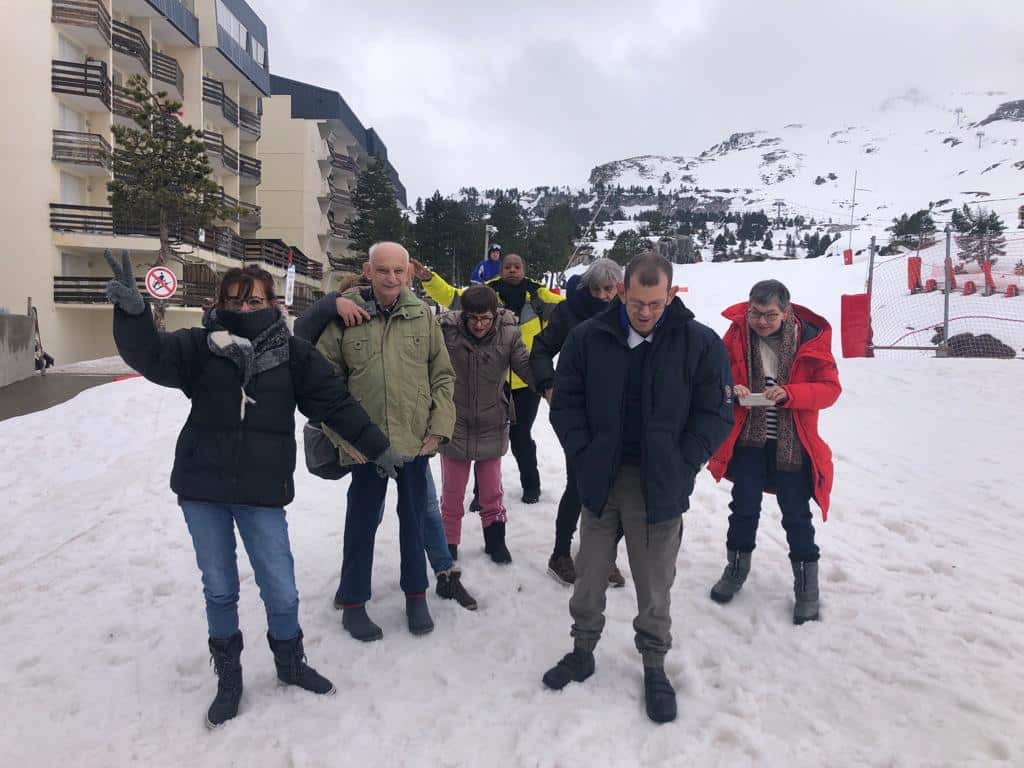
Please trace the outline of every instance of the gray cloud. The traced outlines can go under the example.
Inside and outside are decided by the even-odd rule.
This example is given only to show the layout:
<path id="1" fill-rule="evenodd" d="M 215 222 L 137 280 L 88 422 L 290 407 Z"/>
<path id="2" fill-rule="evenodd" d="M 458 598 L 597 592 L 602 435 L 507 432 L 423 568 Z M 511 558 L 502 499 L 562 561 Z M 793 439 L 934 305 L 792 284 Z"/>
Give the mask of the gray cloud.
<path id="1" fill-rule="evenodd" d="M 1024 82 L 1024 57 L 1018 43 L 1024 33 L 1024 13 L 1018 0 L 992 0 L 969 7 L 952 0 L 656 0 L 569 2 L 530 0 L 498 5 L 450 0 L 430 4 L 405 0 L 337 4 L 331 0 L 248 1 L 268 24 L 272 72 L 339 90 L 364 122 L 379 130 L 413 200 L 438 188 L 449 193 L 463 185 L 492 186 L 581 183 L 595 164 L 640 153 L 693 154 L 736 130 L 775 129 L 792 120 L 842 123 L 913 87 L 939 98 L 956 90 L 1007 89 Z M 1024 98 L 1020 85 L 1011 98 Z"/>

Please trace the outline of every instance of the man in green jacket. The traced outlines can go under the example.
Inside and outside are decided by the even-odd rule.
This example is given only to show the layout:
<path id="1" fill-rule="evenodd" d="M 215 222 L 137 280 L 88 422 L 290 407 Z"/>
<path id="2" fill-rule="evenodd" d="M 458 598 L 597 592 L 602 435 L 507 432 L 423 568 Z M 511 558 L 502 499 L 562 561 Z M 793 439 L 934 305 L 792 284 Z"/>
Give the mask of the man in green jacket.
<path id="1" fill-rule="evenodd" d="M 349 328 L 336 319 L 321 336 L 316 346 L 346 381 L 348 388 L 389 438 L 393 452 L 410 458 L 398 473 L 398 514 L 400 523 L 401 587 L 406 596 L 407 623 L 412 634 L 426 634 L 434 628 L 424 597 L 428 585 L 423 540 L 423 513 L 426 502 L 426 462 L 452 435 L 455 421 L 454 396 L 454 373 L 440 328 L 428 307 L 405 287 L 410 255 L 398 243 L 382 242 L 371 247 L 363 270 L 372 285 L 358 294 L 357 302 L 370 317 L 370 321 Z M 325 430 L 339 448 L 341 463 L 353 465 L 349 490 L 340 585 L 334 603 L 343 609 L 343 625 L 354 638 L 365 641 L 381 639 L 383 632 L 366 614 L 365 603 L 370 599 L 374 540 L 388 481 L 359 452 L 329 431 Z"/>

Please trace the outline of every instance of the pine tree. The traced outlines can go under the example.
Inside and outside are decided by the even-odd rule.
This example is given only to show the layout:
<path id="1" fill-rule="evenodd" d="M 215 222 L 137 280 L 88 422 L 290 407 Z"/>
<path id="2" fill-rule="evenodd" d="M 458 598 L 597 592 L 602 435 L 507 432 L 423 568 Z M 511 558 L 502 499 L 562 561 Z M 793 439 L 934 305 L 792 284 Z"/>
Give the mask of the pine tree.
<path id="1" fill-rule="evenodd" d="M 347 220 L 351 244 L 350 249 L 357 256 L 336 257 L 334 261 L 356 270 L 360 268 L 368 253 L 369 248 L 376 242 L 389 241 L 404 243 L 407 237 L 408 223 L 398 206 L 390 180 L 382 163 L 376 161 L 358 175 L 356 188 L 352 194 L 352 201 L 356 216 Z"/>
<path id="2" fill-rule="evenodd" d="M 501 243 L 504 254 L 515 253 L 525 255 L 528 233 L 528 229 L 517 200 L 502 193 L 498 193 L 490 211 L 489 224 L 498 230 L 494 238 L 495 242 Z"/>
<path id="3" fill-rule="evenodd" d="M 457 285 L 466 281 L 472 268 L 482 256 L 484 238 L 482 222 L 473 219 L 466 207 L 458 201 L 442 197 L 438 191 L 423 203 L 423 210 L 412 229 L 415 236 L 412 249 L 418 259 L 450 282 Z"/>
<path id="4" fill-rule="evenodd" d="M 530 234 L 527 250 L 527 258 L 530 270 L 536 277 L 545 272 L 559 272 L 563 270 L 574 248 L 574 240 L 580 233 L 573 210 L 570 206 L 563 204 L 552 207 L 542 226 Z"/>
<path id="5" fill-rule="evenodd" d="M 770 251 L 774 250 L 774 245 L 770 229 L 766 234 L 763 242 L 762 247 L 765 250 Z"/>
<path id="6" fill-rule="evenodd" d="M 1000 256 L 1006 256 L 1006 241 L 1004 236 L 1005 224 L 995 212 L 979 208 L 976 214 L 965 204 L 962 211 L 954 211 L 952 221 L 954 229 L 959 233 L 955 238 L 960 262 L 974 261 L 980 265 L 987 259 L 995 264 Z"/>
<path id="7" fill-rule="evenodd" d="M 237 207 L 225 203 L 218 187 L 211 177 L 201 130 L 182 124 L 177 117 L 182 104 L 167 98 L 164 92 L 151 93 L 144 78 L 133 76 L 127 84 L 127 92 L 134 103 L 133 118 L 137 127 L 112 126 L 116 145 L 110 155 L 114 179 L 107 183 L 108 199 L 112 208 L 115 225 L 152 226 L 161 245 L 154 265 L 160 266 L 176 256 L 171 245 L 182 233 L 208 227 L 216 221 L 237 218 L 240 212 Z M 165 302 L 156 300 L 153 305 L 154 320 L 158 328 L 164 328 Z"/>
<path id="8" fill-rule="evenodd" d="M 628 229 L 619 234 L 614 245 L 605 255 L 625 267 L 633 258 L 646 250 L 653 250 L 655 245 L 649 240 L 642 237 L 636 230 Z"/>

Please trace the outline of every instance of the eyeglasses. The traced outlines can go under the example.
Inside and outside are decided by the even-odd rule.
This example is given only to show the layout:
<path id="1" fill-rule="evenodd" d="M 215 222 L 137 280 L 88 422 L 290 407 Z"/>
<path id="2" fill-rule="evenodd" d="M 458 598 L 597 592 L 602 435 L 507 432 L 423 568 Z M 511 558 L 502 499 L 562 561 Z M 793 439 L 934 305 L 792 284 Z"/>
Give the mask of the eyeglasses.
<path id="1" fill-rule="evenodd" d="M 747 312 L 748 317 L 755 322 L 763 319 L 771 323 L 772 323 L 778 320 L 782 317 L 782 313 L 775 311 L 771 311 L 763 313 L 750 307 Z"/>
<path id="2" fill-rule="evenodd" d="M 257 310 L 263 308 L 267 300 L 263 297 L 251 296 L 246 299 L 240 299 L 236 297 L 230 297 L 225 300 L 225 307 L 230 310 L 235 311 L 239 310 L 244 305 L 250 309 Z"/>
<path id="3" fill-rule="evenodd" d="M 483 315 L 467 314 L 466 316 L 467 322 L 479 326 L 488 326 L 492 324 L 494 320 L 494 316 L 489 314 L 487 315 Z"/>

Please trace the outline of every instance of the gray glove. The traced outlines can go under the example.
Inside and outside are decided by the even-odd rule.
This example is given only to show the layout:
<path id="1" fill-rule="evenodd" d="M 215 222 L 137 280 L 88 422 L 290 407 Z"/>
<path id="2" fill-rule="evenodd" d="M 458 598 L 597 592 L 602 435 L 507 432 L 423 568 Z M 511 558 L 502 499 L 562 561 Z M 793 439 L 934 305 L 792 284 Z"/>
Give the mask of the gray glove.
<path id="1" fill-rule="evenodd" d="M 126 313 L 130 315 L 139 315 L 143 313 L 145 308 L 144 300 L 137 287 L 134 279 L 130 257 L 127 251 L 122 251 L 122 263 L 120 267 L 109 250 L 104 250 L 104 256 L 113 273 L 114 277 L 106 286 L 106 297 L 114 304 L 118 306 Z"/>
<path id="2" fill-rule="evenodd" d="M 413 459 L 411 457 L 397 454 L 389 447 L 382 452 L 374 461 L 377 466 L 377 472 L 382 477 L 387 477 L 393 479 L 397 479 L 399 468 Z"/>

